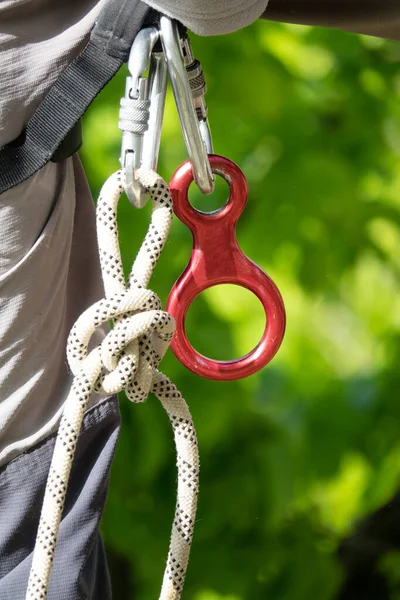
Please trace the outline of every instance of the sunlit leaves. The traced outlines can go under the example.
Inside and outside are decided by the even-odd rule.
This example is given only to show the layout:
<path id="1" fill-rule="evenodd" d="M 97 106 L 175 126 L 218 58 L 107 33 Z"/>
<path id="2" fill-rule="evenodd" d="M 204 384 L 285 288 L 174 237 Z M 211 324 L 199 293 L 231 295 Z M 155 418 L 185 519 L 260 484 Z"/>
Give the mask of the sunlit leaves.
<path id="1" fill-rule="evenodd" d="M 342 538 L 352 531 L 359 519 L 388 501 L 398 487 L 400 472 L 399 428 L 400 294 L 400 169 L 399 46 L 390 42 L 327 30 L 260 22 L 236 34 L 212 38 L 193 38 L 194 53 L 202 60 L 208 84 L 207 100 L 216 153 L 226 155 L 240 165 L 249 180 L 249 202 L 236 230 L 243 250 L 272 276 L 284 296 L 289 320 L 282 349 L 269 367 L 245 381 L 225 383 L 205 381 L 186 371 L 169 353 L 162 366 L 185 394 L 197 425 L 202 459 L 200 506 L 185 596 L 198 600 L 334 600 L 343 577 L 335 552 Z M 151 600 L 157 597 L 167 550 L 176 479 L 172 437 L 166 418 L 152 397 L 143 407 L 122 402 L 123 428 L 115 462 L 103 529 L 109 551 L 119 558 L 113 562 L 115 599 Z M 214 288 L 191 308 L 189 331 L 203 346 L 221 357 L 245 352 L 253 344 L 263 319 L 240 293 Z M 83 160 L 95 195 L 108 174 L 118 167 L 120 133 L 117 127 L 119 98 L 124 93 L 124 71 L 99 96 L 85 120 Z M 191 235 L 177 220 L 151 284 L 163 300 L 190 257 Z M 171 93 L 167 99 L 159 169 L 167 179 L 187 157 Z M 129 267 L 146 228 L 148 211 L 137 212 L 124 200 L 119 212 L 124 263 Z M 391 554 L 379 566 L 393 586 L 398 586 L 398 554 Z M 126 564 L 132 589 L 119 589 L 116 565 Z M 208 203 L 224 204 L 227 190 L 219 187 Z"/>

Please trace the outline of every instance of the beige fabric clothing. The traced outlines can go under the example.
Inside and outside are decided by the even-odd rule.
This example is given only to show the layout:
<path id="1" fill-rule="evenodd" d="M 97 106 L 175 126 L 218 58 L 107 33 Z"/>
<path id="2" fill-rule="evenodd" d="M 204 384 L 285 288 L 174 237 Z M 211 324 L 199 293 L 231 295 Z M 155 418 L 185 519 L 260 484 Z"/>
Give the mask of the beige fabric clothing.
<path id="1" fill-rule="evenodd" d="M 0 196 L 0 464 L 4 463 L 46 437 L 55 429 L 61 407 L 71 383 L 65 357 L 66 338 L 73 321 L 83 309 L 102 295 L 95 239 L 93 204 L 78 157 L 59 164 L 50 163 L 26 182 Z M 66 65 L 80 50 L 100 8 L 93 0 L 62 3 L 52 0 L 3 0 L 0 4 L 0 146 L 17 137 L 46 92 Z"/>
<path id="2" fill-rule="evenodd" d="M 1 0 L 0 6 L 0 147 L 18 136 L 45 94 L 65 67 L 80 51 L 104 1 L 86 0 L 69 0 L 61 2 L 57 0 Z"/>
<path id="3" fill-rule="evenodd" d="M 61 407 L 70 387 L 71 381 L 65 358 L 66 339 L 72 323 L 87 306 L 101 297 L 102 288 L 98 264 L 94 225 L 94 207 L 78 158 L 74 157 L 60 164 L 51 163 L 24 184 L 13 189 L 1 196 L 0 209 L 1 234 L 0 241 L 0 414 L 0 464 L 6 462 L 49 435 L 56 425 Z"/>

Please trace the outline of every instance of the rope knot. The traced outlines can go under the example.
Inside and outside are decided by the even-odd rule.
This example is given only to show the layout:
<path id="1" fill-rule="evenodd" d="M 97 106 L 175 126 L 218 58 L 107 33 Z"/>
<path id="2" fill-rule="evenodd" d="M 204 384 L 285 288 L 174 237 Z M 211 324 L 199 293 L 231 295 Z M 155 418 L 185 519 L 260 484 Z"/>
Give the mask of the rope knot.
<path id="1" fill-rule="evenodd" d="M 121 318 L 112 330 L 108 334 L 101 345 L 101 356 L 103 365 L 108 372 L 102 380 L 102 389 L 107 393 L 115 393 L 124 389 L 128 398 L 134 402 L 142 402 L 146 399 L 153 386 L 154 374 L 171 341 L 175 328 L 174 319 L 164 311 L 150 308 L 147 312 L 138 312 Z"/>
<path id="2" fill-rule="evenodd" d="M 160 300 L 156 294 L 146 288 L 169 232 L 172 218 L 172 201 L 166 183 L 153 171 L 138 169 L 137 175 L 144 188 L 151 191 L 153 206 L 152 218 L 148 232 L 132 268 L 128 282 L 125 281 L 119 247 L 117 225 L 117 203 L 124 188 L 123 175 L 119 170 L 105 185 L 98 202 L 97 221 L 100 255 L 106 296 L 83 313 L 74 326 L 70 334 L 67 350 L 68 361 L 72 371 L 76 375 L 82 367 L 87 356 L 90 338 L 98 327 L 113 320 L 115 326 L 106 336 L 97 350 L 97 367 L 100 374 L 94 390 L 112 394 L 124 390 L 132 402 L 143 402 L 152 389 L 154 374 L 171 341 L 175 327 L 173 318 L 163 310 Z M 91 361 L 91 373 L 94 368 Z"/>
<path id="3" fill-rule="evenodd" d="M 75 324 L 70 334 L 67 352 L 68 361 L 73 373 L 78 374 L 88 354 L 89 342 L 96 329 L 111 320 L 115 322 L 114 328 L 106 335 L 98 349 L 98 369 L 101 375 L 96 385 L 96 391 L 112 394 L 125 390 L 129 399 L 134 402 L 141 402 L 145 400 L 152 388 L 153 376 L 171 341 L 175 328 L 174 320 L 169 314 L 161 309 L 161 301 L 155 293 L 136 285 L 110 298 L 102 299 L 84 312 Z"/>

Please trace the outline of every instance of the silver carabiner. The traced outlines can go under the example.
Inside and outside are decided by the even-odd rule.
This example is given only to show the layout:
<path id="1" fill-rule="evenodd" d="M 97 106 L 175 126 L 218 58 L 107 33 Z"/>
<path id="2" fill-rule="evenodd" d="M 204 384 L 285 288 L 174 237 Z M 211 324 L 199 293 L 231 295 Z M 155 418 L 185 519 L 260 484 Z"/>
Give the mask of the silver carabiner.
<path id="1" fill-rule="evenodd" d="M 167 69 L 165 60 L 162 52 L 152 52 L 159 38 L 159 31 L 154 27 L 147 27 L 138 33 L 131 50 L 128 65 L 130 75 L 127 79 L 126 84 L 125 96 L 121 101 L 119 128 L 123 131 L 120 162 L 125 171 L 125 191 L 130 201 L 135 207 L 140 208 L 146 204 L 148 197 L 135 178 L 135 170 L 142 166 L 155 169 L 157 165 L 167 81 Z M 143 76 L 149 68 L 149 74 L 147 78 Z"/>
<path id="2" fill-rule="evenodd" d="M 204 98 L 206 87 L 200 64 L 193 57 L 187 34 L 181 40 L 177 23 L 167 17 L 161 17 L 159 30 L 155 27 L 147 27 L 139 32 L 132 47 L 128 63 L 130 74 L 126 82 L 125 96 L 121 101 L 119 128 L 123 131 L 120 162 L 125 171 L 125 192 L 133 205 L 140 208 L 146 204 L 148 197 L 135 178 L 135 170 L 142 166 L 155 170 L 157 165 L 165 100 L 168 70 L 170 77 L 184 139 L 192 166 L 195 181 L 202 192 L 209 195 L 214 189 L 214 179 L 208 157 L 213 152 L 211 135 L 207 119 L 207 109 Z M 156 45 L 161 41 L 163 51 Z M 149 70 L 147 78 L 143 75 Z"/>
<path id="3" fill-rule="evenodd" d="M 143 138 L 142 155 L 142 161 L 141 165 L 156 171 L 158 160 L 161 134 L 165 103 L 168 71 L 164 55 L 160 46 L 160 50 L 153 49 L 150 61 L 148 80 L 149 89 L 150 111 L 148 129 Z"/>
<path id="4" fill-rule="evenodd" d="M 199 118 L 196 109 L 201 108 L 198 101 L 196 106 L 196 95 L 192 92 L 185 67 L 183 54 L 177 22 L 163 15 L 160 20 L 160 36 L 167 64 L 184 139 L 192 167 L 195 182 L 204 194 L 210 194 L 214 188 L 214 178 L 208 157 L 208 153 L 212 153 L 212 142 L 206 116 L 199 112 Z M 186 63 L 194 59 L 189 52 L 190 47 L 187 39 L 186 46 Z M 204 95 L 204 91 L 199 96 Z"/>

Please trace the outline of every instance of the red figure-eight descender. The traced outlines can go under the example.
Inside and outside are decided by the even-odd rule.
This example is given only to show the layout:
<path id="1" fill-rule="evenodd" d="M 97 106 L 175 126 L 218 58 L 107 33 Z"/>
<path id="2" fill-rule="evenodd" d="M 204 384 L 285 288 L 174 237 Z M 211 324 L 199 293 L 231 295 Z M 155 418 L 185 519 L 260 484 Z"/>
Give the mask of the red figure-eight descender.
<path id="1" fill-rule="evenodd" d="M 210 213 L 199 212 L 188 201 L 188 189 L 193 180 L 192 166 L 189 161 L 182 165 L 173 176 L 170 187 L 174 205 L 174 211 L 180 220 L 189 227 L 193 235 L 193 249 L 189 264 L 171 290 L 166 309 L 175 318 L 176 330 L 171 346 L 178 359 L 191 371 L 203 377 L 218 380 L 236 380 L 253 374 L 269 363 L 281 345 L 285 329 L 285 311 L 282 298 L 276 286 L 266 273 L 243 253 L 238 244 L 235 233 L 235 227 L 247 201 L 247 181 L 238 166 L 226 158 L 215 155 L 209 155 L 212 171 L 226 180 L 230 189 L 230 195 L 226 204 L 220 209 Z M 185 330 L 185 318 L 190 305 L 197 296 L 206 289 L 219 284 L 234 284 L 248 289 L 258 297 L 264 308 L 266 315 L 266 326 L 261 340 L 251 352 L 237 360 L 219 361 L 207 358 L 198 353 L 188 341 Z"/>

